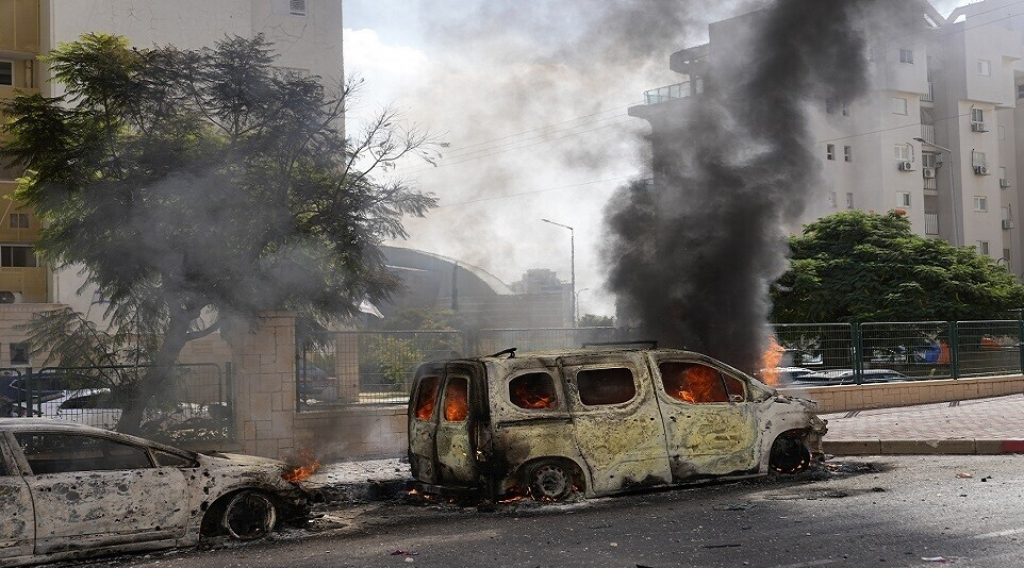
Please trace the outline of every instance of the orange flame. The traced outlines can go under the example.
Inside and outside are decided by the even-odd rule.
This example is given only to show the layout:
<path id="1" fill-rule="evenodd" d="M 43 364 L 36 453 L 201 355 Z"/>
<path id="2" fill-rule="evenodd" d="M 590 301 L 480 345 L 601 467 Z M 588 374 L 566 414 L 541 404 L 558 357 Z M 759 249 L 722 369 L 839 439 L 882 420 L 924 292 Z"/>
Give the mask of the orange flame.
<path id="1" fill-rule="evenodd" d="M 308 450 L 303 450 L 298 456 L 298 462 L 292 465 L 291 469 L 282 475 L 283 480 L 292 483 L 296 483 L 306 479 L 316 472 L 321 467 L 321 463 L 317 460 L 312 452 Z"/>
<path id="2" fill-rule="evenodd" d="M 761 355 L 758 368 L 758 377 L 763 383 L 773 387 L 779 386 L 779 375 L 776 370 L 784 354 L 785 350 L 773 337 L 769 341 L 768 345 Z"/>

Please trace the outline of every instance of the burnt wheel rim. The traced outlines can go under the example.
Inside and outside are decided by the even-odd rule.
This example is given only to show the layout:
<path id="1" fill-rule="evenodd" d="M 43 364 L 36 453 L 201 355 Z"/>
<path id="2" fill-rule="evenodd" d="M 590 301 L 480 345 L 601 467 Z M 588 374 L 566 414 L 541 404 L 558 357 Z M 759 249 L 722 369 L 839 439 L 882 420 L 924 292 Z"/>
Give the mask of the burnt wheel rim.
<path id="1" fill-rule="evenodd" d="M 799 472 L 809 467 L 811 460 L 811 456 L 808 450 L 802 443 L 795 439 L 791 438 L 779 438 L 773 447 L 771 453 L 771 467 L 775 472 L 785 474 L 791 474 Z"/>
<path id="2" fill-rule="evenodd" d="M 222 525 L 226 532 L 234 539 L 244 541 L 256 540 L 265 536 L 272 531 L 276 520 L 276 508 L 267 496 L 259 493 L 250 491 L 237 494 L 231 499 L 226 508 L 222 520 Z"/>
<path id="3" fill-rule="evenodd" d="M 571 478 L 564 468 L 556 464 L 544 464 L 534 469 L 531 478 L 531 494 L 534 498 L 544 500 L 559 500 L 567 496 L 572 490 Z"/>

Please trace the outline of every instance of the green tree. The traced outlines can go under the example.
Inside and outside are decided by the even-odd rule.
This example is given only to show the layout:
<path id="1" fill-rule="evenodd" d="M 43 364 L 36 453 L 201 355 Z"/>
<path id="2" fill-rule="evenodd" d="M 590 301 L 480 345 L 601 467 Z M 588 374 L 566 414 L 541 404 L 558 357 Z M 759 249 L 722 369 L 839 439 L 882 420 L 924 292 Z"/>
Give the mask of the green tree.
<path id="1" fill-rule="evenodd" d="M 394 114 L 386 109 L 354 139 L 345 139 L 344 116 L 353 84 L 331 91 L 318 79 L 274 68 L 272 48 L 261 36 L 251 39 L 232 37 L 204 50 L 179 50 L 171 46 L 142 50 L 130 49 L 125 38 L 92 33 L 73 43 L 62 45 L 44 58 L 67 93 L 55 98 L 21 94 L 3 107 L 10 121 L 2 130 L 11 137 L 0 148 L 0 155 L 28 169 L 15 195 L 48 223 L 36 248 L 43 258 L 64 267 L 81 267 L 109 302 L 110 332 L 140 335 L 141 354 L 155 366 L 142 377 L 118 425 L 124 431 L 137 431 L 144 406 L 158 392 L 185 344 L 231 323 L 253 323 L 262 310 L 291 309 L 314 325 L 349 316 L 363 298 L 386 299 L 400 281 L 386 270 L 378 245 L 387 238 L 404 237 L 403 216 L 424 214 L 436 200 L 397 181 L 380 181 L 373 173 L 387 173 L 399 157 L 416 153 L 429 160 L 437 150 L 431 136 L 417 129 L 401 129 Z M 55 339 L 77 331 L 56 329 Z"/>
<path id="2" fill-rule="evenodd" d="M 387 333 L 373 335 L 368 340 L 368 356 L 377 372 L 393 385 L 409 383 L 417 367 L 426 360 L 459 356 L 465 353 L 464 334 L 456 331 L 463 328 L 463 323 L 456 312 L 448 309 L 414 308 L 402 310 L 382 323 L 383 330 L 391 332 L 408 332 L 391 334 Z"/>
<path id="3" fill-rule="evenodd" d="M 771 295 L 774 305 L 772 320 L 778 323 L 800 323 L 996 319 L 1017 317 L 1009 310 L 1024 306 L 1024 286 L 1007 270 L 988 257 L 977 254 L 974 248 L 955 248 L 945 241 L 920 237 L 912 232 L 908 219 L 899 211 L 882 215 L 847 211 L 828 216 L 805 227 L 803 235 L 790 238 L 791 269 L 772 286 Z"/>
<path id="4" fill-rule="evenodd" d="M 614 317 L 591 314 L 586 314 L 579 318 L 579 327 L 614 327 Z"/>

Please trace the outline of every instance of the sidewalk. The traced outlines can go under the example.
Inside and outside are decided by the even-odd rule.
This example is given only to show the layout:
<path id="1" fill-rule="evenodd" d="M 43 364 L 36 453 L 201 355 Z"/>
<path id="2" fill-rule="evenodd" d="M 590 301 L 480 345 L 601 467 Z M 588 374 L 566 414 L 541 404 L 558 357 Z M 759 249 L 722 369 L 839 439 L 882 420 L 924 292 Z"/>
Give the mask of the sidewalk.
<path id="1" fill-rule="evenodd" d="M 856 411 L 821 415 L 829 423 L 824 442 L 825 453 L 836 455 L 982 454 L 1024 453 L 1024 395 L 1016 395 L 906 407 Z M 412 488 L 409 464 L 398 458 L 335 463 L 326 465 L 306 483 L 332 502 L 370 501 L 393 497 Z"/>
<path id="2" fill-rule="evenodd" d="M 828 422 L 828 431 L 824 440 L 825 452 L 838 455 L 873 454 L 991 454 L 1024 453 L 1024 394 L 895 408 L 856 411 L 819 415 Z"/>

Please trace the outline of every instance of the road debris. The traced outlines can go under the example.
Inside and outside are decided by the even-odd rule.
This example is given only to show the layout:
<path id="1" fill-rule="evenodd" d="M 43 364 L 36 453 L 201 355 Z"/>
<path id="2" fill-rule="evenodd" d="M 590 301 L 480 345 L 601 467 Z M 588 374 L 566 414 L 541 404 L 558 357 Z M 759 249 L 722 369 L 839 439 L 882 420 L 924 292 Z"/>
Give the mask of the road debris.
<path id="1" fill-rule="evenodd" d="M 956 474 L 957 478 L 966 479 L 973 478 L 973 474 L 972 473 L 964 472 L 960 472 Z"/>

